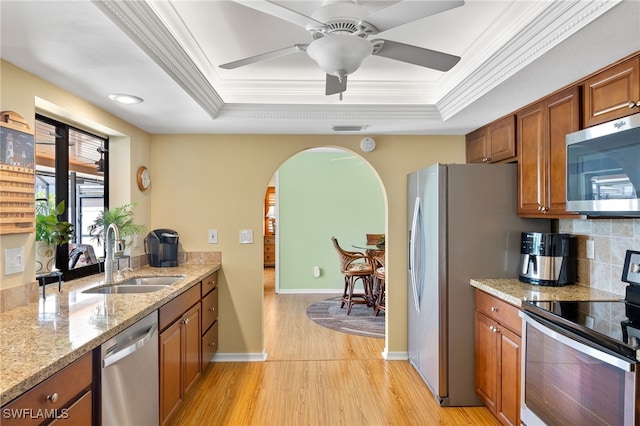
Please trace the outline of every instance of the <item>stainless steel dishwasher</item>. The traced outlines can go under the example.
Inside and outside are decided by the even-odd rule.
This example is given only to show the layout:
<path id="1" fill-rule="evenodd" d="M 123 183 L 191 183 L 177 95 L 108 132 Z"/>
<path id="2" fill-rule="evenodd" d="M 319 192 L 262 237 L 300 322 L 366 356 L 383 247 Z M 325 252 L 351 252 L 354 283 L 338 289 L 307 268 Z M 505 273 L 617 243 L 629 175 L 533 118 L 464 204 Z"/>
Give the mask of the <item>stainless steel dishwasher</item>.
<path id="1" fill-rule="evenodd" d="M 159 422 L 159 376 L 158 353 L 158 315 L 155 311 L 106 342 L 101 347 L 101 361 L 102 369 L 101 378 L 102 426 L 115 425 L 119 426 L 132 425 L 138 426 L 145 425 L 157 426 Z"/>

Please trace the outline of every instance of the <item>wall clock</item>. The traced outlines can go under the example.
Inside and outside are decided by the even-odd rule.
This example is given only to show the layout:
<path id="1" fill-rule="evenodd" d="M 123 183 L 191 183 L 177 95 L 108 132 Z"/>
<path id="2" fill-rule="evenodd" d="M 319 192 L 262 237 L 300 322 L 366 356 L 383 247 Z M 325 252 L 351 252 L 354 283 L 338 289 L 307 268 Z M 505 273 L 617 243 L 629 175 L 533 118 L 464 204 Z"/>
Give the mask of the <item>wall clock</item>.
<path id="1" fill-rule="evenodd" d="M 140 166 L 138 170 L 137 177 L 137 182 L 138 188 L 142 191 L 144 191 L 148 189 L 151 183 L 151 179 L 149 170 L 144 166 Z"/>

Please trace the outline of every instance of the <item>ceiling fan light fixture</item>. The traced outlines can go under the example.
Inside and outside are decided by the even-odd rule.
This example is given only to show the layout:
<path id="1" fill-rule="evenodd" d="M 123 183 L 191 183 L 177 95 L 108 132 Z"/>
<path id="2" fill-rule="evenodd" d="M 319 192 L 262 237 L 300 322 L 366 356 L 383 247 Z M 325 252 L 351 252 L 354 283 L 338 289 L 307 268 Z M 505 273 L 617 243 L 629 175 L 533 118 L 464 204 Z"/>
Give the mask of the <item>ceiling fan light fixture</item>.
<path id="1" fill-rule="evenodd" d="M 114 101 L 122 104 L 129 105 L 142 103 L 144 100 L 141 98 L 133 95 L 125 94 L 111 94 L 110 93 L 109 98 Z"/>
<path id="2" fill-rule="evenodd" d="M 340 78 L 345 75 L 355 72 L 361 65 L 365 58 L 372 53 L 373 47 L 369 41 L 358 36 L 335 34 L 337 35 L 331 35 L 314 40 L 307 48 L 307 53 L 320 67 L 326 73 Z"/>

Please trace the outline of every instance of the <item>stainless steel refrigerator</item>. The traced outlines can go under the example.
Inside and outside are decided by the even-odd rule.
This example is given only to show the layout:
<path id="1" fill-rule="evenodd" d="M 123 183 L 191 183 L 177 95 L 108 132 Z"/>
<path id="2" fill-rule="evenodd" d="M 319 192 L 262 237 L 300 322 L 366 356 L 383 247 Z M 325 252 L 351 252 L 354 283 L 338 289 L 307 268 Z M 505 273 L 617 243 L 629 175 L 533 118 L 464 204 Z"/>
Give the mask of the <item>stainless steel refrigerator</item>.
<path id="1" fill-rule="evenodd" d="M 409 228 L 408 303 L 409 359 L 442 406 L 468 406 L 481 404 L 475 393 L 474 378 L 474 313 L 475 307 L 474 288 L 470 286 L 470 278 L 518 278 L 521 231 L 550 232 L 550 221 L 545 219 L 522 219 L 517 216 L 517 166 L 513 164 L 488 165 L 480 164 L 436 164 L 408 175 Z"/>

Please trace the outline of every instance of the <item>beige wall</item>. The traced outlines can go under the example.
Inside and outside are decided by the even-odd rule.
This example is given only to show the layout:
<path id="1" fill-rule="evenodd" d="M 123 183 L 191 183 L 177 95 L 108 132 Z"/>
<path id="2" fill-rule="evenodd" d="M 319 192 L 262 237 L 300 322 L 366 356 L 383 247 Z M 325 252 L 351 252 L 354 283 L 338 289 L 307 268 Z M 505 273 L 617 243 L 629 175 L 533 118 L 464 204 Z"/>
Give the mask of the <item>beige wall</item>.
<path id="1" fill-rule="evenodd" d="M 149 163 L 149 147 L 150 135 L 53 85 L 5 61 L 0 60 L 0 111 L 14 111 L 21 115 L 33 129 L 36 112 L 44 114 L 109 137 L 111 142 L 111 204 L 117 205 L 129 202 L 137 202 L 138 206 L 135 211 L 137 221 L 146 224 L 150 222 L 150 207 L 149 196 L 138 191 L 135 178 L 138 165 Z M 4 275 L 4 270 L 0 270 L 0 289 L 16 288 L 16 293 L 24 284 L 33 282 L 35 278 L 35 241 L 34 234 L 0 235 L 0 268 L 4 266 L 4 248 L 25 247 L 25 272 L 21 274 Z M 132 255 L 141 254 L 142 248 L 132 248 Z M 25 291 L 24 297 L 29 297 Z"/>
<path id="2" fill-rule="evenodd" d="M 387 348 L 388 352 L 407 352 L 407 283 L 406 279 L 407 227 L 407 192 L 406 181 L 408 173 L 435 162 L 464 162 L 464 138 L 460 136 L 375 136 L 377 147 L 373 153 L 363 154 L 358 148 L 361 136 L 203 135 L 194 136 L 156 135 L 152 137 L 150 170 L 154 177 L 151 190 L 152 226 L 174 228 L 180 232 L 182 248 L 186 251 L 201 251 L 212 250 L 206 238 L 208 228 L 217 228 L 219 241 L 215 249 L 222 251 L 223 267 L 221 277 L 220 326 L 220 351 L 224 353 L 261 353 L 263 349 L 262 321 L 263 313 L 262 263 L 263 259 L 261 236 L 263 222 L 262 213 L 264 192 L 272 176 L 279 166 L 296 153 L 312 147 L 329 146 L 345 148 L 361 156 L 372 165 L 380 177 L 387 204 L 388 295 Z M 239 229 L 254 229 L 255 245 L 238 244 Z"/>
<path id="3" fill-rule="evenodd" d="M 136 219 L 150 228 L 167 227 L 179 230 L 182 249 L 186 251 L 221 251 L 223 263 L 220 300 L 220 353 L 263 353 L 262 246 L 259 236 L 262 229 L 262 203 L 265 189 L 277 168 L 291 156 L 305 149 L 321 146 L 341 147 L 362 155 L 379 174 L 387 202 L 387 232 L 389 291 L 388 297 L 387 348 L 390 353 L 407 351 L 406 278 L 407 215 L 406 174 L 435 162 L 464 162 L 464 136 L 374 136 L 378 146 L 373 153 L 363 155 L 359 149 L 360 136 L 200 135 L 150 135 L 58 88 L 2 60 L 1 65 L 1 110 L 15 110 L 33 124 L 36 105 L 43 112 L 110 136 L 111 162 L 111 203 L 117 205 L 131 201 L 138 203 Z M 0 236 L 1 247 L 25 246 L 27 268 L 24 274 L 2 275 L 1 290 L 34 281 L 34 234 Z M 152 187 L 144 193 L 139 192 L 135 182 L 136 170 L 141 164 L 149 167 L 152 177 Z M 238 229 L 254 229 L 255 245 L 239 245 Z M 220 243 L 213 247 L 207 243 L 206 232 L 210 228 L 218 228 Z M 4 250 L 0 250 L 0 265 L 4 264 Z M 134 255 L 142 253 L 141 247 L 132 249 Z"/>

